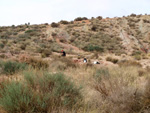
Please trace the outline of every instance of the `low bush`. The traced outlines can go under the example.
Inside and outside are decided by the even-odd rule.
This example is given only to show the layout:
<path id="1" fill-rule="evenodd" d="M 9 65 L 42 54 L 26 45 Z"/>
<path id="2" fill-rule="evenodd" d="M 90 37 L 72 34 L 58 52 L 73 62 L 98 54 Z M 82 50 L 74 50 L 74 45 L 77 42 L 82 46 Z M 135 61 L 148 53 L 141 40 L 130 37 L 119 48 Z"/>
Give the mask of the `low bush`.
<path id="1" fill-rule="evenodd" d="M 147 71 L 142 68 L 143 69 L 139 69 L 138 72 L 138 74 L 140 77 L 143 76 L 147 74 Z"/>
<path id="2" fill-rule="evenodd" d="M 6 46 L 2 43 L 0 43 L 0 48 L 4 48 Z"/>
<path id="3" fill-rule="evenodd" d="M 23 63 L 21 63 L 13 61 L 4 61 L 6 62 L 2 61 L 0 63 L 0 67 L 2 71 L 2 73 L 6 74 L 7 75 L 11 74 L 10 75 L 17 73 L 16 72 L 22 71 L 20 70 L 25 70 L 27 68 L 27 64 Z"/>
<path id="4" fill-rule="evenodd" d="M 42 75 L 37 73 L 31 72 L 27 71 L 29 72 L 24 72 L 24 77 L 25 79 L 23 83 L 15 81 L 5 82 L 1 83 L 0 88 L 0 105 L 6 112 L 13 113 L 34 113 L 38 112 L 43 113 L 47 113 L 55 111 L 59 111 L 59 109 L 64 109 L 64 108 L 71 111 L 73 108 L 75 111 L 75 107 L 74 109 L 75 106 L 77 111 L 78 109 L 81 105 L 82 96 L 80 91 L 82 87 L 77 87 L 73 82 L 64 75 L 60 73 L 54 74 L 42 73 Z"/>
<path id="5" fill-rule="evenodd" d="M 31 36 L 40 36 L 40 30 L 36 29 L 33 29 L 25 31 L 25 34 Z"/>
<path id="6" fill-rule="evenodd" d="M 132 55 L 134 56 L 137 55 L 141 55 L 142 53 L 142 52 L 138 50 L 134 50 L 136 51 L 133 51 Z"/>
<path id="7" fill-rule="evenodd" d="M 150 23 L 150 21 L 146 19 L 143 19 L 143 22 L 146 23 Z"/>
<path id="8" fill-rule="evenodd" d="M 40 86 L 40 88 L 42 92 L 43 92 L 46 96 L 48 92 L 52 92 L 50 94 L 52 97 L 53 102 L 55 102 L 56 106 L 66 106 L 71 107 L 76 104 L 79 100 L 80 98 L 81 100 L 80 88 L 77 88 L 70 80 L 65 77 L 65 75 L 58 73 L 59 74 L 49 75 L 51 74 L 46 74 L 41 80 L 40 82 L 39 80 Z M 50 90 L 50 91 L 48 90 L 49 88 Z"/>
<path id="9" fill-rule="evenodd" d="M 102 16 L 98 16 L 98 17 L 96 18 L 100 20 L 104 18 Z"/>
<path id="10" fill-rule="evenodd" d="M 54 22 L 52 24 L 51 22 L 51 27 L 59 27 L 59 24 Z"/>
<path id="11" fill-rule="evenodd" d="M 21 57 L 17 60 L 20 62 L 25 63 L 32 66 L 33 68 L 40 69 L 44 69 L 48 68 L 49 65 L 47 61 L 45 61 L 40 58 L 30 57 L 25 55 L 21 55 L 23 56 L 19 56 Z"/>
<path id="12" fill-rule="evenodd" d="M 45 49 L 44 51 L 43 49 L 41 56 L 42 54 L 42 58 L 49 57 L 50 54 L 51 56 L 52 52 L 50 49 Z"/>
<path id="13" fill-rule="evenodd" d="M 119 61 L 118 60 L 117 58 L 108 57 L 107 56 L 106 61 L 109 61 L 115 64 Z"/>
<path id="14" fill-rule="evenodd" d="M 28 34 L 19 34 L 18 37 L 21 38 L 27 38 L 25 39 L 30 38 L 30 35 Z"/>
<path id="15" fill-rule="evenodd" d="M 8 56 L 4 54 L 2 54 L 1 53 L 0 58 L 4 58 L 2 59 L 7 58 L 8 58 Z"/>
<path id="16" fill-rule="evenodd" d="M 76 21 L 88 20 L 88 18 L 84 17 L 79 17 L 73 20 Z"/>
<path id="17" fill-rule="evenodd" d="M 20 45 L 20 48 L 23 50 L 25 50 L 27 45 L 23 43 Z"/>
<path id="18" fill-rule="evenodd" d="M 136 17 L 138 15 L 134 14 L 129 15 L 132 17 Z"/>
<path id="19" fill-rule="evenodd" d="M 136 55 L 134 56 L 135 60 L 141 60 L 141 56 L 140 55 Z"/>
<path id="20" fill-rule="evenodd" d="M 69 24 L 69 22 L 65 20 L 61 20 L 60 23 L 63 24 Z"/>
<path id="21" fill-rule="evenodd" d="M 78 87 L 72 82 L 64 75 L 60 73 L 54 74 L 50 74 L 46 73 L 42 75 L 42 76 L 35 73 L 29 72 L 25 72 L 24 75 L 25 79 L 30 86 L 31 86 L 34 91 L 40 91 L 40 93 L 38 93 L 41 99 L 41 101 L 45 102 L 45 111 L 50 111 L 57 108 L 62 107 L 66 107 L 68 109 L 72 108 L 74 106 L 78 103 L 79 103 L 82 98 L 82 96 L 80 92 L 81 88 Z M 41 105 L 40 107 L 42 107 Z"/>
<path id="22" fill-rule="evenodd" d="M 29 30 L 25 31 L 25 33 L 30 33 L 35 31 L 33 30 Z"/>
<path id="23" fill-rule="evenodd" d="M 91 51 L 104 52 L 104 48 L 101 47 L 96 45 L 88 45 L 84 47 L 83 50 L 87 51 Z"/>
<path id="24" fill-rule="evenodd" d="M 57 36 L 57 33 L 53 32 L 52 33 L 51 35 L 54 37 Z"/>
<path id="25" fill-rule="evenodd" d="M 92 31 L 96 31 L 98 29 L 96 25 L 93 25 L 91 28 Z"/>
<path id="26" fill-rule="evenodd" d="M 17 35 L 19 33 L 15 32 L 14 31 L 13 35 Z"/>
<path id="27" fill-rule="evenodd" d="M 2 84 L 1 88 L 0 89 L 0 106 L 2 106 L 6 111 L 10 113 L 23 112 L 32 112 L 34 111 L 34 107 L 36 107 L 33 105 L 37 103 L 34 103 L 34 96 L 32 91 L 26 86 L 20 83 L 14 82 L 10 82 L 12 83 L 6 83 Z"/>
<path id="28" fill-rule="evenodd" d="M 40 69 L 44 69 L 48 68 L 49 65 L 48 62 L 41 59 L 32 57 L 28 57 L 25 61 L 22 61 L 30 65 L 34 68 Z"/>

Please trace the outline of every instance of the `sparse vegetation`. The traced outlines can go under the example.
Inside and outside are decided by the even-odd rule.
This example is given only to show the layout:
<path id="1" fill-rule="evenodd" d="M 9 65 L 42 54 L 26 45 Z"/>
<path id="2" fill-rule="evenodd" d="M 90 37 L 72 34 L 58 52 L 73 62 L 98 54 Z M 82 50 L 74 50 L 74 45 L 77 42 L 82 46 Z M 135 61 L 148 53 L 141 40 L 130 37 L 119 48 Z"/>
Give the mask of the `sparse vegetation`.
<path id="1" fill-rule="evenodd" d="M 101 16 L 90 19 L 79 17 L 70 22 L 63 20 L 58 23 L 53 22 L 52 24 L 45 23 L 38 25 L 31 25 L 28 23 L 16 26 L 0 27 L 0 104 L 0 113 L 37 113 L 35 112 L 45 113 L 102 113 L 147 113 L 150 111 L 150 84 L 149 71 L 150 67 L 149 62 L 150 55 L 149 54 L 150 43 L 149 39 L 150 33 L 149 23 L 150 15 L 140 15 L 132 14 L 126 17 L 102 18 Z M 61 56 L 61 50 L 66 51 L 66 57 Z M 82 62 L 84 58 L 87 58 L 87 63 Z M 93 63 L 98 62 L 97 65 Z"/>

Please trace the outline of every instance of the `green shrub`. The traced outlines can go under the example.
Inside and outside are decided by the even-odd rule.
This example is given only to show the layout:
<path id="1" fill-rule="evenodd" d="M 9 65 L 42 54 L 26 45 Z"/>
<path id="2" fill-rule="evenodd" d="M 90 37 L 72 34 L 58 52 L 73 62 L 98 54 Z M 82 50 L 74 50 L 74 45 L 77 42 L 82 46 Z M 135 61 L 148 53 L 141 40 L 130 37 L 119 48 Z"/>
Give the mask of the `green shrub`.
<path id="1" fill-rule="evenodd" d="M 60 105 L 61 107 L 61 105 L 71 107 L 76 104 L 81 97 L 80 93 L 80 89 L 75 86 L 69 79 L 66 79 L 64 75 L 59 73 L 58 74 L 50 75 L 49 74 L 45 75 L 43 79 L 40 83 L 41 85 L 41 90 L 44 91 L 42 92 L 46 94 L 50 91 L 46 89 L 49 89 L 49 85 L 51 84 L 52 98 L 52 100 L 53 98 L 56 105 Z M 45 83 L 43 81 L 44 79 Z"/>
<path id="2" fill-rule="evenodd" d="M 17 37 L 22 38 L 30 38 L 30 35 L 28 34 L 21 34 Z"/>
<path id="3" fill-rule="evenodd" d="M 63 24 L 69 24 L 69 22 L 65 20 L 61 20 L 60 23 Z"/>
<path id="4" fill-rule="evenodd" d="M 136 55 L 133 57 L 137 60 L 141 60 L 141 56 L 140 55 Z"/>
<path id="5" fill-rule="evenodd" d="M 89 19 L 85 17 L 76 17 L 78 18 L 74 19 L 74 21 L 78 21 L 87 20 Z"/>
<path id="6" fill-rule="evenodd" d="M 59 24 L 54 22 L 52 24 L 51 22 L 51 27 L 59 27 Z"/>
<path id="7" fill-rule="evenodd" d="M 129 16 L 133 17 L 136 17 L 136 14 L 132 14 Z"/>
<path id="8" fill-rule="evenodd" d="M 4 48 L 5 45 L 2 43 L 0 43 L 0 48 Z"/>
<path id="9" fill-rule="evenodd" d="M 44 49 L 40 47 L 37 47 L 36 50 L 37 53 L 42 53 Z"/>
<path id="10" fill-rule="evenodd" d="M 47 25 L 46 26 L 50 24 L 46 23 L 43 25 Z"/>
<path id="11" fill-rule="evenodd" d="M 85 51 L 91 51 L 104 52 L 104 48 L 101 47 L 96 45 L 88 45 L 83 48 Z"/>
<path id="12" fill-rule="evenodd" d="M 74 109 L 75 105 L 78 109 L 79 108 L 81 104 L 82 96 L 80 92 L 81 88 L 82 87 L 77 87 L 70 79 L 66 78 L 66 76 L 60 73 L 55 74 L 51 74 L 45 73 L 42 76 L 39 74 L 31 72 L 24 72 L 24 76 L 25 80 L 23 84 L 19 82 L 14 81 L 1 83 L 0 88 L 0 106 L 6 111 L 10 113 L 32 113 L 30 112 L 37 113 L 35 112 L 46 113 L 51 112 L 55 110 L 59 110 L 61 108 L 70 109 L 70 110 Z"/>
<path id="13" fill-rule="evenodd" d="M 15 28 L 15 25 L 10 26 L 13 28 Z"/>
<path id="14" fill-rule="evenodd" d="M 104 18 L 102 16 L 98 16 L 98 17 L 96 18 L 100 20 Z"/>
<path id="15" fill-rule="evenodd" d="M 25 31 L 25 33 L 30 33 L 35 31 L 33 30 L 29 30 Z"/>
<path id="16" fill-rule="evenodd" d="M 66 78 L 66 76 L 60 73 L 54 74 L 50 74 L 46 73 L 42 76 L 35 75 L 34 73 L 29 72 L 25 72 L 24 77 L 25 75 L 25 81 L 26 79 L 27 83 L 31 85 L 31 86 L 35 91 L 39 90 L 40 92 L 41 101 L 42 99 L 43 101 L 44 99 L 46 108 L 50 109 L 51 111 L 54 108 L 64 107 L 69 108 L 71 108 L 81 100 L 82 98 L 80 91 L 81 88 L 78 88 L 74 83 L 69 80 L 71 79 Z M 38 88 L 37 86 L 38 84 Z"/>
<path id="17" fill-rule="evenodd" d="M 15 32 L 14 31 L 13 35 L 17 35 L 19 33 Z"/>
<path id="18" fill-rule="evenodd" d="M 7 83 L 3 84 L 3 88 L 0 89 L 0 104 L 6 111 L 11 113 L 22 112 L 32 112 L 32 110 L 34 107 L 35 106 L 31 105 L 31 103 L 33 100 L 33 95 L 31 91 L 30 91 L 28 87 L 22 85 L 21 83 L 12 82 L 8 84 L 5 84 Z"/>
<path id="19" fill-rule="evenodd" d="M 7 112 L 12 113 L 26 113 L 39 112 L 44 113 L 49 111 L 46 109 L 46 105 L 45 101 L 40 98 L 40 96 L 33 92 L 33 91 L 29 86 L 28 88 L 27 84 L 20 84 L 22 83 L 11 81 L 13 82 L 7 83 L 3 83 L 0 89 L 0 106 L 2 106 Z"/>
<path id="20" fill-rule="evenodd" d="M 25 31 L 25 35 L 26 34 L 30 36 L 39 36 L 40 34 L 40 30 L 36 29 L 31 29 L 33 30 L 29 30 Z"/>
<path id="21" fill-rule="evenodd" d="M 24 70 L 28 67 L 27 66 L 25 63 L 20 63 L 13 61 L 7 61 L 3 62 L 4 61 L 0 62 L 0 68 L 2 69 L 2 73 L 9 75 L 7 74 L 13 74 L 19 71 Z"/>

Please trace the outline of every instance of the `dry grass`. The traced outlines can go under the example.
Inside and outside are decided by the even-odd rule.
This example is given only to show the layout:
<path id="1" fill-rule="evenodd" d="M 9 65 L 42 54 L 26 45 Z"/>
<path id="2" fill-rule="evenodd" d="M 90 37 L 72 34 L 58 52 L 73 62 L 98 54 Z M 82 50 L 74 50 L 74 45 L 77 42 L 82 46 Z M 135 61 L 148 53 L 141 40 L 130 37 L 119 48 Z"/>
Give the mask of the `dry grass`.
<path id="1" fill-rule="evenodd" d="M 149 104 L 144 107 L 145 106 L 142 98 L 145 98 L 147 92 L 149 96 L 149 89 L 148 91 L 149 86 L 147 84 L 149 83 L 147 79 L 149 75 L 146 70 L 142 69 L 139 73 L 140 68 L 135 66 L 120 67 L 110 68 L 103 68 L 97 69 L 101 71 L 98 72 L 96 67 L 89 68 L 85 68 L 83 65 L 82 67 L 74 69 L 73 68 L 69 68 L 64 72 L 70 77 L 74 79 L 72 80 L 81 85 L 82 83 L 83 88 L 82 92 L 84 96 L 85 107 L 85 111 L 88 109 L 89 112 L 93 112 L 100 113 L 98 112 L 121 113 L 140 112 L 141 110 L 144 111 Z M 96 78 L 95 74 L 97 74 Z M 142 74 L 142 76 L 139 75 Z"/>
<path id="2" fill-rule="evenodd" d="M 48 73 L 55 73 L 59 72 L 64 73 L 67 77 L 71 78 L 69 80 L 75 83 L 78 87 L 82 86 L 81 94 L 83 97 L 83 102 L 82 100 L 83 105 L 77 111 L 76 105 L 72 106 L 71 110 L 62 107 L 57 109 L 57 105 L 54 106 L 55 109 L 52 109 L 53 112 L 63 113 L 64 112 L 72 113 L 76 112 L 83 113 L 107 113 L 105 112 L 112 113 L 129 113 L 148 112 L 150 104 L 150 98 L 149 100 L 150 95 L 149 91 L 150 87 L 150 73 L 146 70 L 138 66 L 133 65 L 126 65 L 119 67 L 108 67 L 110 68 L 93 66 L 90 67 L 85 64 L 86 65 L 76 65 L 74 66 L 70 59 L 62 57 L 62 58 L 56 57 L 58 58 L 55 57 L 54 61 L 50 62 L 49 65 Z M 38 73 L 39 77 L 35 79 L 33 79 L 35 84 L 40 84 L 35 80 L 43 76 L 40 75 L 45 71 L 41 70 L 40 71 L 36 69 L 32 70 L 28 69 L 31 70 L 28 72 Z M 59 68 L 63 65 L 66 68 Z M 38 88 L 37 86 L 34 87 Z"/>
<path id="3" fill-rule="evenodd" d="M 138 75 L 138 68 L 136 67 L 123 67 L 125 68 L 109 69 L 109 76 L 106 77 L 106 74 L 105 76 L 101 76 L 101 79 L 97 81 L 97 79 L 93 85 L 95 89 L 96 90 L 98 91 L 101 98 L 97 103 L 99 107 L 98 109 L 101 111 L 107 112 L 118 113 L 123 113 L 138 112 L 142 109 L 144 104 L 142 98 L 146 97 L 145 96 L 145 93 L 144 93 L 146 85 L 145 82 L 147 81 L 146 78 L 147 75 L 142 75 L 145 76 L 141 79 Z"/>
<path id="4" fill-rule="evenodd" d="M 18 58 L 19 62 L 22 62 L 30 65 L 34 68 L 40 69 L 42 68 L 45 69 L 43 68 L 48 68 L 49 65 L 48 62 L 43 60 L 44 59 L 39 58 L 31 57 L 27 55 L 21 55 L 19 59 Z"/>

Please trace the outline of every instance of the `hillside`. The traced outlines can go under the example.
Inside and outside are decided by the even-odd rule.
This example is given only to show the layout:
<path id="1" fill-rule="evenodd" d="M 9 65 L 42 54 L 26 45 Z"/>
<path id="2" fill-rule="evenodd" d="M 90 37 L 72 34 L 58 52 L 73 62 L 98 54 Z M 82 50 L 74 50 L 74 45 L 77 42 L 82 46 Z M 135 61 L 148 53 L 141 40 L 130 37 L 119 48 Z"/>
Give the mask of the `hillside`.
<path id="1" fill-rule="evenodd" d="M 54 22 L 50 24 L 47 23 L 38 25 L 30 25 L 30 23 L 23 25 L 3 27 L 0 27 L 0 113 L 149 113 L 150 109 L 150 55 L 149 51 L 150 35 L 150 15 L 138 15 L 132 14 L 126 17 L 106 18 L 98 17 L 89 19 L 80 17 L 70 22 L 63 20 L 57 23 Z M 62 56 L 61 50 L 66 50 L 66 57 Z M 83 63 L 83 58 L 87 58 L 87 63 Z M 98 64 L 93 64 L 94 60 L 100 63 Z"/>
<path id="2" fill-rule="evenodd" d="M 76 56 L 76 57 L 81 56 L 81 58 L 86 57 L 90 59 L 92 54 L 97 55 L 107 55 L 112 54 L 116 56 L 126 55 L 127 56 L 131 56 L 131 58 L 135 58 L 137 60 L 146 59 L 149 57 L 147 53 L 149 52 L 150 34 L 150 15 L 138 15 L 132 14 L 126 17 L 106 18 L 104 19 L 100 16 L 96 18 L 86 19 L 88 18 L 80 18 L 82 17 L 77 18 L 73 21 L 69 22 L 63 20 L 58 23 L 47 24 L 35 25 L 30 25 L 30 23 L 23 25 L 14 26 L 14 25 L 6 27 L 0 27 L 0 49 L 2 58 L 15 58 L 20 57 L 20 54 L 25 54 L 31 56 L 35 56 L 45 58 L 50 58 L 58 53 L 63 49 L 67 52 L 67 54 L 73 57 Z"/>

